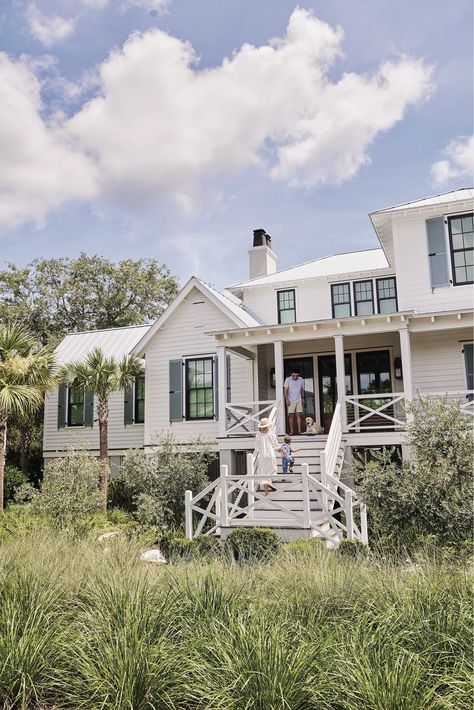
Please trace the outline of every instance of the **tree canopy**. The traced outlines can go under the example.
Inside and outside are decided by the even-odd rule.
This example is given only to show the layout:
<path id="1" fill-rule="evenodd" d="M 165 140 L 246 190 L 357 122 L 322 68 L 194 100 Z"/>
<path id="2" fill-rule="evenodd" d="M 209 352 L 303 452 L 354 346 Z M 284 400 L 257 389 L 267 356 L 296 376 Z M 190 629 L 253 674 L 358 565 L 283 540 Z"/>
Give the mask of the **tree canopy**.
<path id="1" fill-rule="evenodd" d="M 178 288 L 177 282 L 165 265 L 160 265 L 156 259 L 127 259 L 114 263 L 100 256 L 91 256 L 81 253 L 77 259 L 66 258 L 36 259 L 24 267 L 18 267 L 10 262 L 5 270 L 0 271 L 0 322 L 14 321 L 22 324 L 42 342 L 55 346 L 66 333 L 92 329 L 130 326 L 152 321 L 157 318 L 176 295 Z"/>

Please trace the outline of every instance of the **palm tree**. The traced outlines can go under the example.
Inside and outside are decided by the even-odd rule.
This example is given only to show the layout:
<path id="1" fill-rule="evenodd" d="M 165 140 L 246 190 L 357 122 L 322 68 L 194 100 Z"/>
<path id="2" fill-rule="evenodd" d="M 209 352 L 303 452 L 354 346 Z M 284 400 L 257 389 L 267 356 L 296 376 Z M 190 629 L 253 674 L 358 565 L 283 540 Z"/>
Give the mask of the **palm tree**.
<path id="1" fill-rule="evenodd" d="M 0 512 L 3 512 L 4 476 L 7 436 L 7 425 L 11 418 L 23 419 L 35 411 L 41 406 L 45 390 L 52 385 L 54 378 L 54 357 L 50 350 L 39 345 L 34 339 L 23 327 L 16 324 L 0 326 Z"/>
<path id="2" fill-rule="evenodd" d="M 107 503 L 108 463 L 108 441 L 109 397 L 115 391 L 122 391 L 131 387 L 135 378 L 143 373 L 143 366 L 140 360 L 134 356 L 126 356 L 119 362 L 113 357 L 106 357 L 99 348 L 94 348 L 83 361 L 70 363 L 63 368 L 61 378 L 65 383 L 78 385 L 97 397 L 97 413 L 99 429 L 99 445 L 101 468 L 99 487 L 102 494 L 102 508 L 105 513 Z"/>

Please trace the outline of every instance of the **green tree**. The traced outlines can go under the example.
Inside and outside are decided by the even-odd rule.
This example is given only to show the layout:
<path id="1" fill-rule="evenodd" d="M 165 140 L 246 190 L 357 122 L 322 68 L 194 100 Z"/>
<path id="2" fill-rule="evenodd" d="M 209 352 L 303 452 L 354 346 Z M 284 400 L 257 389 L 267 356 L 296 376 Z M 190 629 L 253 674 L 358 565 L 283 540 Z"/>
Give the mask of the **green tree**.
<path id="1" fill-rule="evenodd" d="M 33 337 L 21 326 L 14 324 L 0 327 L 0 511 L 3 511 L 3 499 L 4 475 L 7 435 L 7 425 L 12 418 L 22 419 L 42 406 L 44 391 L 53 384 L 54 357 L 48 348 L 38 346 Z"/>
<path id="2" fill-rule="evenodd" d="M 10 263 L 0 274 L 0 321 L 14 320 L 22 324 L 44 344 L 56 345 L 65 333 L 99 328 L 120 327 L 141 324 L 156 319 L 176 295 L 178 288 L 177 282 L 166 267 L 153 259 L 124 260 L 114 263 L 96 255 L 91 257 L 83 253 L 77 258 L 36 259 L 22 269 Z"/>
<path id="3" fill-rule="evenodd" d="M 123 391 L 131 386 L 135 377 L 143 374 L 143 366 L 140 360 L 134 356 L 126 356 L 119 362 L 113 357 L 106 357 L 100 349 L 96 348 L 82 361 L 68 364 L 62 369 L 60 377 L 63 381 L 69 384 L 74 383 L 91 392 L 98 400 L 97 411 L 99 430 L 99 454 L 101 463 L 99 481 L 99 486 L 102 496 L 102 510 L 106 510 L 107 502 L 108 464 L 108 437 L 109 397 L 115 391 Z"/>

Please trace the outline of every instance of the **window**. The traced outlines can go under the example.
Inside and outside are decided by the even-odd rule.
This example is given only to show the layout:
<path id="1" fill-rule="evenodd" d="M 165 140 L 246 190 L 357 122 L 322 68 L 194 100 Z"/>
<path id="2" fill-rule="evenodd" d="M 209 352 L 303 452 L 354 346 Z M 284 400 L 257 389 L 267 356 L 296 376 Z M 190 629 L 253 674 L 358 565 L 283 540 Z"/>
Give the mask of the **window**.
<path id="1" fill-rule="evenodd" d="M 343 283 L 341 284 L 331 284 L 331 290 L 332 312 L 334 318 L 351 316 L 350 291 L 350 283 Z"/>
<path id="2" fill-rule="evenodd" d="M 396 282 L 394 276 L 389 278 L 383 278 L 377 279 L 377 289 L 378 311 L 380 313 L 393 313 L 397 311 L 398 307 L 397 303 Z"/>
<path id="3" fill-rule="evenodd" d="M 473 214 L 448 218 L 448 224 L 451 253 L 451 258 L 453 281 L 454 286 L 474 283 L 474 235 Z"/>
<path id="4" fill-rule="evenodd" d="M 136 377 L 135 381 L 134 392 L 134 423 L 144 423 L 145 411 L 145 378 L 142 374 L 142 376 Z"/>
<path id="5" fill-rule="evenodd" d="M 84 426 L 85 393 L 84 388 L 74 383 L 68 387 L 68 411 L 67 422 L 68 426 Z"/>
<path id="6" fill-rule="evenodd" d="M 371 280 L 354 282 L 354 293 L 355 315 L 361 316 L 366 315 L 371 315 L 374 313 L 373 290 L 373 284 Z"/>
<path id="7" fill-rule="evenodd" d="M 278 317 L 278 324 L 284 324 L 292 323 L 296 322 L 295 292 L 294 290 L 293 290 L 277 291 Z"/>
<path id="8" fill-rule="evenodd" d="M 463 349 L 465 368 L 466 382 L 467 390 L 472 391 L 466 397 L 469 401 L 473 401 L 474 395 L 472 392 L 474 390 L 474 343 L 465 343 Z"/>
<path id="9" fill-rule="evenodd" d="M 214 419 L 214 389 L 213 366 L 213 357 L 200 359 L 190 359 L 186 360 L 186 419 L 190 420 L 205 419 Z"/>

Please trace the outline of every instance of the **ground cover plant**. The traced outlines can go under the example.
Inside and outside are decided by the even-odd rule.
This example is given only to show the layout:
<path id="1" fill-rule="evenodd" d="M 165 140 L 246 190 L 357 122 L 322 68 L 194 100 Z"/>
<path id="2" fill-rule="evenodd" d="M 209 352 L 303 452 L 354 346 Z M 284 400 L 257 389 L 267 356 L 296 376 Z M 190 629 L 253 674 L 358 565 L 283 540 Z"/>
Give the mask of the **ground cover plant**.
<path id="1" fill-rule="evenodd" d="M 4 539 L 0 547 L 0 696 L 4 708 L 151 710 L 169 708 L 227 710 L 359 710 L 362 706 L 370 710 L 471 708 L 472 622 L 471 575 L 465 561 L 456 556 L 441 558 L 420 552 L 417 558 L 390 562 L 373 553 L 357 557 L 329 552 L 321 541 L 300 540 L 283 545 L 269 561 L 239 562 L 224 554 L 177 557 L 166 565 L 154 566 L 141 562 L 138 556 L 150 539 L 133 530 L 103 541 L 97 540 L 97 530 L 79 536 L 43 524 L 32 529 L 25 525 Z"/>

